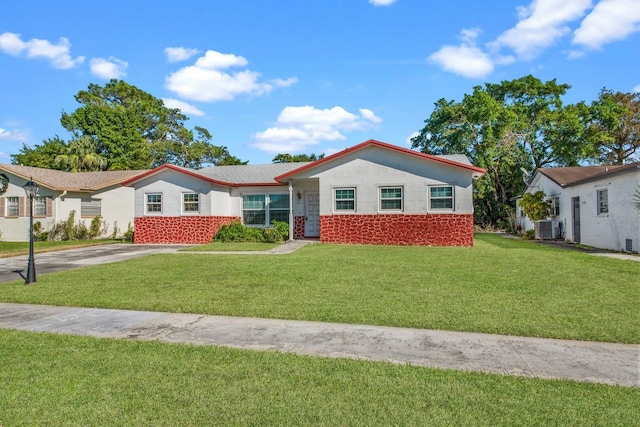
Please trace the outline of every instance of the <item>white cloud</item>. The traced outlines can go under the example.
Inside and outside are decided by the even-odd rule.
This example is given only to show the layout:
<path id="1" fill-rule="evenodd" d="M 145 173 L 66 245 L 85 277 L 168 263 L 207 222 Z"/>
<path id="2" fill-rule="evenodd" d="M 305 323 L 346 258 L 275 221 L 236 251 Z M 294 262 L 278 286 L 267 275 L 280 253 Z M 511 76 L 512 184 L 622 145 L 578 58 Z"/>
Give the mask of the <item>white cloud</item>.
<path id="1" fill-rule="evenodd" d="M 180 47 L 168 47 L 164 49 L 165 53 L 169 62 L 177 62 L 185 60 L 199 53 L 200 51 L 196 49 Z"/>
<path id="2" fill-rule="evenodd" d="M 57 45 L 46 40 L 38 39 L 32 39 L 27 41 L 23 41 L 19 34 L 8 32 L 0 34 L 0 50 L 8 54 L 15 56 L 25 53 L 27 58 L 31 59 L 46 58 L 54 68 L 61 69 L 69 69 L 83 62 L 86 57 L 80 56 L 73 59 L 70 54 L 70 49 L 71 45 L 68 39 L 63 37 L 59 39 Z"/>
<path id="3" fill-rule="evenodd" d="M 126 76 L 126 70 L 128 67 L 128 63 L 117 58 L 113 57 L 109 57 L 109 59 L 99 58 L 94 58 L 90 60 L 90 67 L 92 74 L 105 80 L 114 79 L 118 79 Z"/>
<path id="4" fill-rule="evenodd" d="M 388 6 L 396 2 L 398 0 L 369 0 L 369 3 L 374 5 L 375 6 Z"/>
<path id="5" fill-rule="evenodd" d="M 5 140 L 21 142 L 27 142 L 27 138 L 25 134 L 21 131 L 17 130 L 13 130 L 11 131 L 1 128 L 0 128 L 0 140 Z"/>
<path id="6" fill-rule="evenodd" d="M 500 35 L 493 44 L 496 49 L 505 46 L 514 50 L 520 59 L 529 60 L 551 45 L 570 31 L 567 23 L 581 18 L 592 5 L 592 0 L 533 0 L 529 7 L 518 7 L 520 21 L 515 26 Z"/>
<path id="7" fill-rule="evenodd" d="M 635 86 L 632 90 L 633 92 L 634 93 L 640 93 L 640 85 Z"/>
<path id="8" fill-rule="evenodd" d="M 166 107 L 174 109 L 175 108 L 180 109 L 183 113 L 187 115 L 198 116 L 204 116 L 205 114 L 204 112 L 193 105 L 182 101 L 170 98 L 163 98 L 162 100 Z"/>
<path id="9" fill-rule="evenodd" d="M 624 39 L 631 34 L 640 31 L 640 2 L 637 0 L 601 0 L 595 7 L 591 13 L 583 20 L 580 26 L 574 33 L 573 43 L 581 45 L 591 49 L 599 49 L 605 44 L 618 40 Z"/>
<path id="10" fill-rule="evenodd" d="M 344 132 L 368 130 L 383 121 L 368 109 L 359 109 L 360 115 L 353 114 L 338 106 L 328 109 L 320 109 L 310 106 L 293 107 L 289 106 L 282 110 L 274 126 L 260 132 L 255 135 L 256 142 L 254 146 L 261 150 L 272 153 L 297 153 L 304 152 L 307 148 L 325 141 L 334 141 L 346 139 Z"/>
<path id="11" fill-rule="evenodd" d="M 444 46 L 438 51 L 430 55 L 429 59 L 438 64 L 445 70 L 469 78 L 480 78 L 488 75 L 494 70 L 494 65 L 491 59 L 485 52 L 474 46 L 463 44 L 459 46 Z"/>
<path id="12" fill-rule="evenodd" d="M 246 69 L 235 72 L 222 71 L 234 67 L 244 67 L 249 63 L 244 57 L 208 50 L 204 55 L 197 59 L 194 65 L 182 68 L 165 78 L 165 87 L 182 98 L 195 101 L 211 102 L 227 100 L 231 100 L 242 94 L 258 96 L 271 92 L 274 88 L 289 86 L 297 82 L 297 78 L 281 79 L 275 79 L 268 81 L 260 81 L 260 73 Z"/>
<path id="13" fill-rule="evenodd" d="M 208 50 L 203 57 L 197 59 L 195 66 L 204 69 L 212 69 L 216 70 L 229 68 L 232 67 L 241 67 L 245 66 L 249 63 L 244 57 L 231 54 L 224 54 L 216 51 Z"/>

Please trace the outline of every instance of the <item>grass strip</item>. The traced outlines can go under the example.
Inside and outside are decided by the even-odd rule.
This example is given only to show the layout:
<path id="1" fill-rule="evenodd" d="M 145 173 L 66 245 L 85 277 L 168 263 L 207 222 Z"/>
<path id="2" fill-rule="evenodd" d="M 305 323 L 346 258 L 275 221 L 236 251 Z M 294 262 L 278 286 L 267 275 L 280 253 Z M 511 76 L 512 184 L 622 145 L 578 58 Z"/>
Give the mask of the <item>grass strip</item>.
<path id="1" fill-rule="evenodd" d="M 184 252 L 195 251 L 200 251 L 204 252 L 215 251 L 225 252 L 230 251 L 245 251 L 249 252 L 258 251 L 268 251 L 282 244 L 280 243 L 247 242 L 229 242 L 225 243 L 219 242 L 212 242 L 212 243 L 187 247 L 179 250 Z"/>
<path id="2" fill-rule="evenodd" d="M 56 425 L 172 425 L 425 425 L 438 426 L 461 425 L 489 426 L 512 425 L 572 425 L 591 426 L 636 425 L 640 389 L 582 383 L 440 370 L 387 363 L 325 358 L 222 348 L 58 335 L 17 331 L 0 330 L 0 381 L 3 395 L 0 407 L 0 424 L 9 426 Z"/>

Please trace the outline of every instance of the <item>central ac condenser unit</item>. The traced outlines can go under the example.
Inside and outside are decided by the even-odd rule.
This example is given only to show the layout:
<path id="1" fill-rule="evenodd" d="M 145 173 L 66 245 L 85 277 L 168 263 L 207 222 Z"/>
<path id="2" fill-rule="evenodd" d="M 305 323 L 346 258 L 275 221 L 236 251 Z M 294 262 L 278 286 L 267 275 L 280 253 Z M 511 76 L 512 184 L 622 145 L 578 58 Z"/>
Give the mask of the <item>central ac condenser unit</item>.
<path id="1" fill-rule="evenodd" d="M 541 220 L 534 222 L 535 239 L 544 240 L 552 240 L 557 238 L 559 233 L 558 225 L 558 221 L 550 220 Z"/>

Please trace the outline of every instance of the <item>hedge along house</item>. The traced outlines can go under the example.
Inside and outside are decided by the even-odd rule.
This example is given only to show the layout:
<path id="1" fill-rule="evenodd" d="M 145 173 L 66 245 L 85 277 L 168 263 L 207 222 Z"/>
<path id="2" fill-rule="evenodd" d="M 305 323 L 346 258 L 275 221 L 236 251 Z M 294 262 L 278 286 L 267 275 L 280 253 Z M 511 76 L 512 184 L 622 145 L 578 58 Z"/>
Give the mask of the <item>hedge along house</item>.
<path id="1" fill-rule="evenodd" d="M 40 187 L 38 194 L 34 199 L 34 222 L 41 222 L 42 231 L 48 231 L 58 222 L 67 220 L 71 212 L 75 211 L 75 222 L 81 222 L 88 228 L 92 219 L 98 215 L 102 217 L 105 235 L 115 234 L 120 235 L 126 230 L 129 223 L 133 221 L 133 189 L 121 186 L 123 181 L 143 172 L 139 171 L 68 172 L 27 166 L 0 164 L 0 172 L 9 179 L 6 191 L 0 197 L 0 230 L 3 241 L 29 241 L 29 201 L 22 186 L 32 178 Z"/>
<path id="2" fill-rule="evenodd" d="M 370 140 L 314 162 L 259 165 L 220 166 L 193 170 L 170 165 L 164 165 L 124 182 L 135 189 L 135 243 L 205 243 L 210 241 L 221 225 L 239 221 L 249 226 L 268 227 L 273 219 L 290 223 L 290 239 L 317 238 L 322 242 L 376 244 L 413 245 L 473 246 L 473 197 L 472 182 L 483 175 L 485 171 L 470 164 L 465 155 L 434 156 L 373 140 Z"/>

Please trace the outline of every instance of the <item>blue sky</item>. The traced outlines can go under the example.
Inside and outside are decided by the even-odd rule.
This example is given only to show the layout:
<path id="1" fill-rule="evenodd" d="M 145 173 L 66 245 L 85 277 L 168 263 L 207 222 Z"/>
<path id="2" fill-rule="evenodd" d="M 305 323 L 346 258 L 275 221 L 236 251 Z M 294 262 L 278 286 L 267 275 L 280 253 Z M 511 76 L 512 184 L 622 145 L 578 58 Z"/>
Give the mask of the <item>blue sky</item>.
<path id="1" fill-rule="evenodd" d="M 333 153 L 371 138 L 407 147 L 410 136 L 421 129 L 439 98 L 458 101 L 475 86 L 519 78 L 529 73 L 544 81 L 552 79 L 572 85 L 564 102 L 593 101 L 603 87 L 620 92 L 640 91 L 640 0 L 549 0 L 484 2 L 475 0 L 426 1 L 422 0 L 338 0 L 132 1 L 112 0 L 108 2 L 28 0 L 7 2 L 0 7 L 0 163 L 10 163 L 10 155 L 19 151 L 23 143 L 32 146 L 56 135 L 66 140 L 70 137 L 58 122 L 62 111 L 72 112 L 79 106 L 73 96 L 93 82 L 102 85 L 112 78 L 123 79 L 188 114 L 187 127 L 202 126 L 211 131 L 215 145 L 224 145 L 234 155 L 253 164 L 270 163 L 276 153 Z"/>

